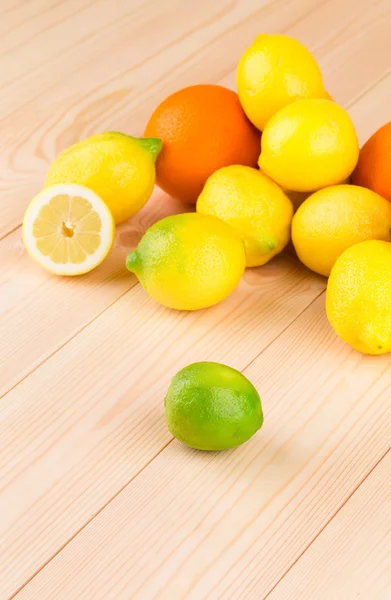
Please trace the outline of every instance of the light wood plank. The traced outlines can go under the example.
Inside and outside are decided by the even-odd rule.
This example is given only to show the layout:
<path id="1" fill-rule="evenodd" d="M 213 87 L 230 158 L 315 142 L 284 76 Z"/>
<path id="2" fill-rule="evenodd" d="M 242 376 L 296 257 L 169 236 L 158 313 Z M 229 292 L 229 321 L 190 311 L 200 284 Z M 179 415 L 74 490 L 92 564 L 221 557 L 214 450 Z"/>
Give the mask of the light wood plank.
<path id="1" fill-rule="evenodd" d="M 383 459 L 319 536 L 272 592 L 267 600 L 354 600 L 358 599 L 389 600 L 391 589 L 391 506 L 390 498 L 391 482 L 391 451 Z"/>
<path id="2" fill-rule="evenodd" d="M 127 278 L 123 265 L 123 258 L 129 248 L 129 243 L 124 249 L 118 248 L 109 261 L 89 276 L 72 282 L 53 278 L 40 270 L 23 252 L 19 230 L 0 243 L 0 266 L 4 268 L 3 276 L 8 282 L 3 286 L 0 298 L 0 327 L 4 333 L 3 353 L 0 351 L 0 396 L 69 339 L 123 293 L 134 283 L 134 279 Z M 128 225 L 121 228 L 119 239 L 131 239 L 133 245 L 149 225 L 163 215 L 186 210 L 184 206 L 166 199 L 162 207 L 163 197 L 157 193 L 155 202 L 151 201 L 147 208 Z M 318 37 L 324 34 L 324 24 L 328 27 L 328 16 L 334 8 L 334 2 L 325 3 L 294 25 L 291 33 L 303 37 L 317 31 Z M 387 117 L 388 102 L 378 102 L 377 110 L 371 112 L 367 109 L 378 95 L 375 90 L 364 104 L 365 109 L 355 122 L 360 123 L 359 132 L 362 140 Z M 343 45 L 346 35 L 345 31 L 332 44 L 340 44 L 348 62 L 346 66 L 355 81 L 355 55 L 351 53 L 350 46 Z M 52 319 L 45 325 L 45 335 L 41 335 L 41 324 L 38 315 L 52 313 L 53 305 L 58 308 Z M 372 75 L 374 83 L 378 78 L 378 68 L 384 68 L 382 60 L 378 60 Z M 222 81 L 230 86 L 233 82 L 232 72 Z M 374 25 L 378 24 L 381 13 L 375 11 Z M 332 70 L 328 78 L 334 88 L 334 76 Z M 347 28 L 356 26 L 353 18 Z M 31 330 L 35 326 L 37 332 L 29 336 Z M 103 285 L 102 289 L 94 286 L 95 282 Z M 64 295 L 64 290 L 73 291 Z M 382 33 L 378 39 L 385 39 Z M 135 228 L 139 234 L 133 235 Z M 68 318 L 71 310 L 73 317 Z M 122 234 L 130 230 L 129 235 Z M 311 27 L 313 19 L 315 26 Z"/>
<path id="3" fill-rule="evenodd" d="M 0 203 L 0 237 L 20 224 L 24 209 L 29 200 L 41 187 L 48 164 L 59 151 L 77 140 L 97 131 L 115 129 L 140 135 L 151 111 L 162 98 L 180 85 L 188 85 L 196 81 L 215 82 L 229 75 L 225 81 L 232 86 L 238 56 L 259 31 L 287 31 L 314 49 L 324 69 L 330 89 L 343 104 L 362 91 L 362 81 L 367 86 L 371 77 L 381 76 L 388 65 L 389 46 L 386 26 L 390 11 L 388 1 L 362 0 L 358 11 L 355 0 L 331 0 L 320 4 L 315 0 L 275 0 L 270 4 L 253 0 L 231 3 L 215 2 L 212 15 L 207 0 L 188 6 L 186 11 L 179 10 L 173 2 L 136 5 L 117 0 L 117 10 L 109 12 L 118 18 L 111 27 L 107 19 L 107 7 L 102 0 L 92 4 L 85 0 L 86 9 L 81 9 L 79 17 L 83 26 L 82 55 L 78 43 L 81 27 L 75 27 L 75 37 L 61 35 L 62 28 L 70 29 L 66 20 L 43 30 L 35 42 L 39 50 L 32 68 L 31 43 L 21 47 L 21 57 L 9 53 L 11 64 L 0 61 L 3 85 L 0 106 L 2 118 L 2 145 L 0 149 L 0 166 L 3 176 Z M 47 50 L 58 38 L 67 43 L 62 54 L 55 52 L 42 67 L 41 61 L 47 56 Z M 346 66 L 339 53 L 341 44 L 352 63 L 349 77 L 341 76 Z M 365 61 L 367 44 L 375 44 L 376 60 L 372 62 Z M 22 71 L 15 78 L 14 61 Z M 339 16 L 338 27 L 333 23 L 336 10 Z M 364 27 L 362 37 L 356 40 L 357 31 Z M 25 26 L 30 27 L 30 21 L 26 19 Z"/>
<path id="4" fill-rule="evenodd" d="M 266 416 L 263 428 L 248 444 L 227 453 L 203 453 L 190 450 L 175 440 L 24 588 L 18 599 L 118 600 L 154 598 L 161 600 L 263 599 L 337 511 L 388 449 L 391 432 L 391 361 L 389 356 L 377 358 L 360 355 L 335 337 L 324 314 L 323 295 L 244 371 L 261 392 Z"/>
<path id="5" fill-rule="evenodd" d="M 0 579 L 7 593 L 14 591 L 43 564 L 164 447 L 170 438 L 162 416 L 162 402 L 169 380 L 180 367 L 196 360 L 219 360 L 242 369 L 286 327 L 290 324 L 315 297 L 324 290 L 324 279 L 314 277 L 293 259 L 282 256 L 263 268 L 249 271 L 235 292 L 226 301 L 211 309 L 188 314 L 168 310 L 154 303 L 139 285 L 135 287 L 4 397 L 1 402 L 0 441 Z"/>
<path id="6" fill-rule="evenodd" d="M 127 277 L 123 264 L 123 259 L 128 249 L 129 243 L 124 249 L 121 242 L 109 261 L 105 262 L 102 267 L 87 277 L 73 281 L 56 279 L 46 274 L 33 264 L 23 251 L 20 236 L 20 229 L 0 244 L 0 264 L 3 268 L 3 284 L 0 302 L 0 326 L 2 330 L 4 343 L 0 352 L 0 395 L 4 393 L 62 345 L 134 284 L 134 280 Z M 157 201 L 150 203 L 140 217 L 136 217 L 129 227 L 123 226 L 119 236 L 120 240 L 127 238 L 121 232 L 130 231 L 128 238 L 135 242 L 150 224 L 165 214 L 170 214 L 185 210 L 184 206 L 166 199 L 162 207 L 162 197 L 157 194 Z M 332 3 L 322 5 L 293 27 L 292 33 L 303 37 L 305 31 L 313 32 L 322 23 L 319 35 L 323 33 L 323 21 L 327 22 L 326 7 L 335 8 Z M 368 117 L 361 119 L 368 129 L 372 123 L 377 123 L 387 103 L 379 105 L 378 110 Z M 52 314 L 51 319 L 45 322 L 43 336 L 40 314 Z M 348 53 L 349 70 L 355 65 L 354 58 Z M 228 84 L 232 84 L 233 77 L 231 73 L 223 81 Z M 303 22 L 305 26 L 302 34 L 300 28 Z M 312 18 L 316 26 L 310 28 Z M 133 235 L 135 228 L 139 234 Z M 56 313 L 51 309 L 56 306 Z M 377 70 L 374 74 L 376 82 Z"/>
<path id="7" fill-rule="evenodd" d="M 99 34 L 103 30 L 117 25 L 118 20 L 124 20 L 130 16 L 136 19 L 143 5 L 143 0 L 134 0 L 130 3 L 122 0 L 113 0 L 110 5 L 107 0 L 85 0 L 77 2 L 76 0 L 30 0 L 23 2 L 8 14 L 0 24 L 0 31 L 2 35 L 2 58 L 5 69 L 1 74 L 1 84 L 14 84 L 23 77 L 35 74 L 53 60 L 57 60 L 60 55 L 83 43 L 86 38 Z M 48 52 L 49 47 L 53 52 Z"/>
<path id="8" fill-rule="evenodd" d="M 135 285 L 139 285 L 137 279 L 126 270 L 125 263 L 127 253 L 136 246 L 140 238 L 150 225 L 164 216 L 188 211 L 189 207 L 170 198 L 157 189 L 149 203 L 131 222 L 118 227 L 115 247 L 103 264 L 90 273 L 79 278 L 54 277 L 31 260 L 24 249 L 20 229 L 0 241 L 0 326 L 2 342 L 0 346 L 0 397 L 54 353 Z"/>
<path id="9" fill-rule="evenodd" d="M 283 257 L 263 270 L 249 272 L 236 294 L 220 307 L 195 315 L 176 315 L 154 306 L 136 286 L 9 394 L 0 405 L 0 467 L 6 489 L 0 497 L 0 526 L 5 533 L 0 538 L 0 576 L 5 595 L 18 589 L 170 441 L 162 420 L 160 403 L 170 376 L 185 363 L 198 359 L 226 360 L 242 369 L 314 299 L 325 285 Z M 319 2 L 315 0 L 256 2 L 251 1 L 212 5 L 196 3 L 192 14 L 178 10 L 182 35 L 176 38 L 176 27 L 164 12 L 164 3 L 143 3 L 137 9 L 137 32 L 132 38 L 128 6 L 121 2 L 120 21 L 74 46 L 62 46 L 62 54 L 9 82 L 0 99 L 5 132 L 0 143 L 1 195 L 6 199 L 5 212 L 0 207 L 0 223 L 4 234 L 18 225 L 26 202 L 37 188 L 47 164 L 58 149 L 96 130 L 115 128 L 140 133 L 150 111 L 159 99 L 177 87 L 198 81 L 221 81 L 232 86 L 234 66 L 241 51 L 259 30 L 286 30 L 314 48 L 325 71 L 330 91 L 347 105 L 374 83 L 383 80 L 353 107 L 362 141 L 380 121 L 380 114 L 388 115 L 387 84 L 390 2 L 366 0 L 358 5 L 352 0 Z M 12 360 L 4 353 L 12 374 L 6 385 L 12 385 L 76 334 L 125 291 L 122 282 L 110 283 L 110 277 L 122 273 L 118 258 L 91 277 L 91 291 L 83 282 L 82 289 L 33 274 L 23 254 L 17 259 L 2 282 L 6 287 L 12 321 L 7 327 L 7 341 L 13 335 Z M 35 342 L 27 337 L 32 318 L 52 314 L 49 330 Z M 379 452 L 376 445 L 346 485 L 346 493 L 371 467 Z M 317 531 L 318 523 L 293 546 L 281 562 L 285 569 Z M 39 34 L 32 60 L 60 33 L 54 26 L 54 32 Z M 6 239 L 1 256 L 21 250 L 17 232 Z M 25 274 L 34 301 L 25 314 L 22 287 Z M 23 41 L 26 26 L 21 23 L 6 43 L 16 45 Z M 230 561 L 235 584 L 242 563 L 234 551 Z M 205 544 L 197 555 L 202 576 L 209 549 Z M 206 575 L 206 588 L 212 595 L 220 584 Z M 266 586 L 276 581 L 277 573 L 269 573 Z M 184 583 L 175 576 L 172 584 L 182 590 Z M 151 204 L 144 215 L 147 220 L 155 214 Z M 231 462 L 221 457 L 223 474 Z M 123 580 L 112 570 L 115 587 Z M 368 47 L 373 51 L 373 61 L 366 60 Z M 150 17 L 155 4 L 163 11 Z M 132 58 L 123 68 L 126 50 Z M 20 332 L 16 326 L 18 311 L 21 316 Z M 43 0 L 33 0 L 32 4 L 43 7 Z M 61 308 L 54 314 L 48 309 L 54 305 Z M 217 573 L 228 577 L 224 565 Z M 76 307 L 87 302 L 79 316 Z M 195 575 L 186 563 L 184 573 Z M 165 569 L 158 574 L 161 581 L 166 578 Z M 102 298 L 97 294 L 97 285 L 102 286 Z M 17 311 L 12 311 L 13 299 L 18 303 Z M 182 475 L 187 482 L 186 462 Z M 152 45 L 149 36 L 157 30 Z M 217 470 L 210 473 L 220 481 Z M 198 543 L 197 529 L 192 543 Z M 180 450 L 175 449 L 173 465 Z M 379 360 L 376 373 L 383 369 Z"/>
<path id="10" fill-rule="evenodd" d="M 0 145 L 0 169 L 2 173 L 0 192 L 0 237 L 19 225 L 27 202 L 41 187 L 48 164 L 59 151 L 75 141 L 98 131 L 119 130 L 137 135 L 141 134 L 149 115 L 160 100 L 178 87 L 197 82 L 216 82 L 233 69 L 242 50 L 259 30 L 260 26 L 268 30 L 283 29 L 316 5 L 316 0 L 274 0 L 271 5 L 265 0 L 246 0 L 241 2 L 200 0 L 196 3 L 187 3 L 185 11 L 181 0 L 130 3 L 126 0 L 82 0 L 76 16 L 61 21 L 62 4 L 57 6 L 58 22 L 41 31 L 31 44 L 26 44 L 0 58 L 0 84 L 2 88 L 0 103 L 2 138 Z"/>
<path id="11" fill-rule="evenodd" d="M 128 276 L 124 268 L 124 257 L 129 249 L 133 247 L 148 226 L 162 216 L 188 210 L 184 205 L 169 200 L 157 191 L 155 198 L 131 223 L 120 228 L 119 245 L 109 261 L 105 262 L 98 270 L 86 277 L 71 281 L 52 277 L 33 264 L 23 251 L 20 229 L 7 237 L 0 245 L 0 266 L 4 267 L 0 303 L 0 322 L 4 343 L 0 350 L 0 396 L 76 334 L 79 329 L 87 324 L 133 285 L 135 280 Z M 266 6 L 265 25 L 273 26 L 283 7 L 283 3 L 277 3 L 271 12 Z M 150 44 L 139 44 L 137 36 L 134 41 L 140 54 L 146 53 L 151 46 L 151 38 L 147 36 Z M 238 16 L 220 7 L 220 18 L 234 19 Z M 37 36 L 42 46 L 48 43 L 45 37 L 46 28 Z M 62 131 L 60 135 L 62 144 L 74 142 Z M 35 107 L 23 104 L 23 119 Z M 40 315 L 52 316 L 45 323 L 43 336 Z M 74 91 L 69 85 L 69 90 L 79 95 L 79 101 L 83 102 L 82 90 L 77 87 Z M 13 115 L 10 124 L 20 126 L 19 115 Z M 145 28 L 152 16 L 150 11 L 143 15 Z M 177 31 L 164 26 L 165 37 L 172 35 Z M 10 197 L 6 206 L 15 213 L 15 205 Z M 282 20 L 292 18 L 292 11 L 284 12 Z M 23 21 L 30 26 L 31 17 L 28 12 Z M 65 76 L 62 66 L 55 71 L 58 76 Z M 243 41 L 239 23 L 240 36 L 233 48 Z M 139 129 L 139 115 L 132 122 Z M 257 5 L 258 12 L 262 17 L 265 10 Z M 245 31 L 249 35 L 247 19 L 244 19 Z M 158 56 L 155 37 L 153 36 L 155 55 Z M 31 156 L 20 157 L 31 164 Z M 166 5 L 164 16 L 168 19 L 168 7 Z M 184 19 L 192 19 L 187 10 Z M 53 10 L 60 10 L 61 5 L 54 5 Z M 64 104 L 68 98 L 57 97 Z M 52 138 L 59 132 L 50 130 Z M 234 25 L 231 32 L 235 34 L 238 28 Z M 153 18 L 161 18 L 158 10 Z M 197 21 L 191 25 L 197 31 Z M 50 97 L 57 91 L 50 89 Z M 110 56 L 115 56 L 112 46 Z M 200 43 L 196 37 L 193 44 Z M 292 6 L 292 10 L 297 11 L 297 6 Z M 52 13 L 48 6 L 47 15 Z M 16 27 L 14 36 L 20 30 Z M 240 52 L 238 48 L 234 60 Z M 42 77 L 38 80 L 42 87 Z M 76 132 L 72 128 L 71 137 Z M 20 193 L 16 187 L 13 192 Z M 302 3 L 301 10 L 306 8 Z M 189 76 L 193 73 L 190 67 Z M 120 30 L 119 37 L 124 33 Z"/>
<path id="12" fill-rule="evenodd" d="M 391 86 L 391 72 L 387 72 L 384 76 L 380 78 L 379 82 L 369 90 L 364 92 L 364 102 L 358 101 L 353 104 L 349 111 L 355 123 L 360 123 L 359 134 L 362 143 L 366 141 L 376 130 L 390 120 Z"/>

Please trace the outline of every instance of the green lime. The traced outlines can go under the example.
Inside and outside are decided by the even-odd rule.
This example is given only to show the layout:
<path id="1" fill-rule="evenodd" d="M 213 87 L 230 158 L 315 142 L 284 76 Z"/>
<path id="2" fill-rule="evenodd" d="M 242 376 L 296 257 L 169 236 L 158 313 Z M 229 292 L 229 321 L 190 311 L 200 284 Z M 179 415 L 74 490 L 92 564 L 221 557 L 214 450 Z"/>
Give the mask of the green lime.
<path id="1" fill-rule="evenodd" d="M 168 429 L 177 439 L 191 447 L 201 450 L 223 450 L 235 447 L 249 440 L 263 424 L 263 416 L 261 402 L 258 392 L 245 376 L 233 368 L 215 362 L 200 362 L 189 365 L 176 374 L 171 383 L 165 399 L 165 412 Z"/>

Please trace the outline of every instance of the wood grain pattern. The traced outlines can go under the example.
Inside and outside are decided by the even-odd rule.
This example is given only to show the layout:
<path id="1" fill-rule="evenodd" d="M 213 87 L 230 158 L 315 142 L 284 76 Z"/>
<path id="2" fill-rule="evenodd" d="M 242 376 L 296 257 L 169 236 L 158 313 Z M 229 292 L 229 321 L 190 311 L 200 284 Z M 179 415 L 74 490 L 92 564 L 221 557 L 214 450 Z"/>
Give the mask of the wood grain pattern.
<path id="1" fill-rule="evenodd" d="M 386 600 L 390 597 L 391 581 L 391 522 L 390 501 L 391 453 L 389 452 L 352 496 L 346 504 L 294 566 L 269 597 L 270 600 L 295 600 L 299 598 L 305 600 L 316 598 L 320 600 L 328 600 L 332 598 L 343 600 L 354 600 L 358 598 L 372 598 L 376 600 Z"/>
<path id="2" fill-rule="evenodd" d="M 249 272 L 234 294 L 217 308 L 190 314 L 174 312 L 157 306 L 138 284 L 3 398 L 1 408 L 0 439 L 4 442 L 0 462 L 0 575 L 8 590 L 13 591 L 44 562 L 81 527 L 163 448 L 170 438 L 162 418 L 162 400 L 170 378 L 181 367 L 196 360 L 221 360 L 242 370 L 268 344 L 301 313 L 304 308 L 324 290 L 324 279 L 312 277 L 292 259 L 282 257 L 265 268 Z"/>
<path id="3" fill-rule="evenodd" d="M 132 221 L 118 228 L 116 245 L 107 260 L 94 271 L 81 278 L 66 278 L 54 277 L 35 264 L 24 250 L 20 228 L 0 241 L 0 327 L 3 342 L 0 348 L 0 397 L 65 344 L 137 283 L 136 278 L 125 269 L 125 260 L 128 252 L 136 246 L 142 235 L 149 226 L 164 216 L 187 211 L 188 207 L 169 198 L 157 189 L 147 209 L 142 210 Z"/>
<path id="4" fill-rule="evenodd" d="M 27 202 L 40 188 L 48 165 L 57 152 L 81 138 L 101 130 L 119 129 L 136 134 L 141 133 L 148 116 L 159 100 L 178 87 L 199 81 L 214 82 L 226 77 L 232 85 L 238 56 L 259 31 L 285 31 L 297 36 L 314 49 L 326 73 L 330 89 L 344 103 L 363 91 L 363 81 L 368 87 L 368 78 L 382 76 L 389 66 L 387 18 L 390 12 L 389 1 L 361 0 L 359 12 L 355 0 L 319 2 L 315 0 L 275 0 L 271 3 L 248 0 L 237 2 L 219 0 L 213 3 L 203 0 L 180 11 L 181 0 L 147 3 L 123 0 L 88 0 L 73 4 L 76 13 L 67 8 L 72 2 L 60 2 L 53 6 L 46 0 L 42 0 L 53 19 L 45 28 L 41 24 L 32 44 L 20 43 L 18 52 L 6 49 L 0 63 L 2 142 L 0 146 L 0 166 L 2 173 L 0 204 L 0 237 L 19 225 Z M 20 42 L 24 39 L 22 25 L 32 28 L 31 20 L 19 15 L 18 27 L 11 24 L 9 33 Z M 342 45 L 351 63 L 349 77 L 341 76 L 347 69 L 338 51 Z M 366 59 L 367 42 L 376 46 L 376 61 L 370 64 Z M 48 54 L 47 47 L 56 49 Z"/>
<path id="5" fill-rule="evenodd" d="M 0 202 L 0 237 L 19 225 L 27 202 L 40 188 L 49 163 L 57 152 L 79 139 L 99 131 L 116 129 L 141 135 L 148 116 L 159 101 L 172 90 L 195 81 L 216 81 L 235 69 L 238 53 L 259 29 L 254 16 L 269 30 L 286 26 L 314 5 L 314 0 L 276 0 L 272 10 L 265 0 L 249 0 L 238 2 L 230 0 L 200 1 L 182 10 L 183 0 L 156 1 L 100 0 L 71 1 L 73 8 L 63 17 L 64 8 L 69 2 L 61 2 L 50 9 L 51 3 L 47 0 L 45 5 L 49 12 L 54 11 L 54 21 L 36 34 L 33 44 L 23 43 L 15 50 L 5 51 L 0 64 L 2 139 L 0 146 L 0 167 L 3 175 Z M 31 21 L 27 20 L 27 27 L 31 27 Z"/>
<path id="6" fill-rule="evenodd" d="M 305 599 L 307 570 L 324 568 L 308 589 L 310 600 L 348 600 L 358 593 L 363 600 L 391 597 L 386 555 L 388 547 L 375 511 L 386 517 L 390 510 L 389 478 L 380 479 L 387 469 L 390 432 L 390 357 L 364 358 L 338 341 L 325 320 L 322 293 L 326 283 L 284 255 L 265 267 L 248 271 L 237 291 L 227 301 L 210 310 L 192 314 L 174 313 L 154 304 L 124 268 L 124 257 L 149 225 L 162 216 L 188 209 L 158 191 L 137 218 L 119 228 L 116 246 L 110 258 L 92 274 L 72 281 L 49 276 L 29 261 L 21 243 L 20 225 L 25 205 L 40 188 L 48 164 L 58 151 L 93 132 L 116 129 L 140 135 L 149 114 L 160 100 L 175 89 L 196 82 L 219 82 L 232 88 L 238 56 L 260 31 L 283 31 L 305 42 L 319 59 L 330 93 L 351 111 L 361 142 L 390 117 L 391 84 L 390 53 L 391 0 L 308 0 L 224 0 L 191 2 L 147 0 L 5 0 L 0 7 L 0 239 L 0 539 L 0 600 L 13 597 L 38 600 L 190 599 Z M 259 387 L 266 413 L 265 427 L 250 443 L 232 452 L 206 455 L 190 451 L 172 440 L 163 421 L 162 400 L 171 375 L 193 360 L 218 360 L 243 370 Z M 350 554 L 341 547 L 333 556 L 334 537 L 339 530 L 356 545 Z M 354 540 L 360 506 L 369 521 Z M 366 536 L 370 540 L 362 574 L 358 577 Z M 341 563 L 340 567 L 328 597 L 327 579 Z"/>
<path id="7" fill-rule="evenodd" d="M 361 356 L 336 339 L 324 317 L 319 317 L 324 304 L 323 294 L 243 372 L 262 392 L 266 418 L 262 431 L 243 447 L 223 454 L 204 454 L 186 449 L 175 440 L 123 491 L 25 588 L 21 598 L 45 600 L 51 598 L 115 598 L 208 599 L 265 598 L 284 573 L 334 515 L 388 449 L 391 432 L 391 408 L 390 404 L 391 364 L 388 357 L 377 359 Z M 301 340 L 311 337 L 311 345 L 301 344 Z M 72 578 L 62 576 L 69 568 Z"/>

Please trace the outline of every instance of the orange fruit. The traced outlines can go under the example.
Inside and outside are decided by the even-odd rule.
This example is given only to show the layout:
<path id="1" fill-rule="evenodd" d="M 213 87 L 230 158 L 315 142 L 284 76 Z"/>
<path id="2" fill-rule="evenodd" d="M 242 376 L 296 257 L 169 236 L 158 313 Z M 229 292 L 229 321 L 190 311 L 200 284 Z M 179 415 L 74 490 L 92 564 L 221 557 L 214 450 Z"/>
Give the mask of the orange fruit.
<path id="1" fill-rule="evenodd" d="M 391 201 L 391 179 L 390 175 L 391 167 L 391 122 L 384 125 L 371 136 L 361 149 L 358 162 L 352 177 L 352 182 L 356 185 L 366 187 Z"/>
<path id="2" fill-rule="evenodd" d="M 248 120 L 240 104 L 238 96 L 235 92 L 218 85 L 195 85 L 183 89 L 169 96 L 154 111 L 145 130 L 145 135 L 162 139 L 163 147 L 156 164 L 156 180 L 159 186 L 170 195 L 185 202 L 195 203 L 208 177 L 219 168 L 235 164 L 257 167 L 257 161 L 260 151 L 260 133 Z"/>

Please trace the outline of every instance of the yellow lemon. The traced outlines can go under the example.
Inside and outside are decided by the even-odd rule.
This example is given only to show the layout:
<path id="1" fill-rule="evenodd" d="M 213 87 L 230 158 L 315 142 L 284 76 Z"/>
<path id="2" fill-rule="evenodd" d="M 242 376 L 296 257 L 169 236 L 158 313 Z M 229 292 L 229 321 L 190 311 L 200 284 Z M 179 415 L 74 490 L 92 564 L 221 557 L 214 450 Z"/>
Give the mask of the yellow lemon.
<path id="1" fill-rule="evenodd" d="M 215 216 L 232 226 L 243 240 L 246 254 L 246 265 L 250 267 L 262 265 L 284 249 L 290 238 L 290 229 L 293 213 L 293 206 L 289 199 L 277 184 L 257 170 L 250 167 L 234 165 L 222 168 L 210 176 L 197 202 L 197 213 Z"/>
<path id="2" fill-rule="evenodd" d="M 313 194 L 303 202 L 296 212 L 292 222 L 292 240 L 299 259 L 309 268 L 322 275 L 328 276 L 336 260 L 346 249 L 354 244 L 370 239 L 375 240 L 391 241 L 391 204 L 378 194 L 362 187 L 350 185 L 337 185 L 328 187 Z"/>
<path id="3" fill-rule="evenodd" d="M 180 310 L 195 310 L 212 306 L 227 297 L 237 285 L 245 269 L 245 253 L 241 239 L 232 228 L 215 217 L 189 213 L 167 217 L 156 223 L 145 233 L 136 250 L 129 254 L 127 261 L 127 268 L 136 274 L 144 288 L 151 297 L 165 306 Z"/>
<path id="4" fill-rule="evenodd" d="M 262 135 L 262 149 L 259 161 L 260 168 L 281 186 L 288 189 L 302 192 L 315 191 L 324 187 L 340 183 L 349 177 L 357 162 L 359 154 L 358 140 L 354 126 L 347 112 L 333 101 L 321 99 L 300 100 L 283 108 L 270 119 Z"/>
<path id="5" fill-rule="evenodd" d="M 328 318 L 336 333 L 346 342 L 361 352 L 374 355 L 387 353 L 391 351 L 391 244 L 383 241 L 371 240 L 351 246 L 338 258 L 331 272 L 327 287 L 326 298 L 326 309 Z"/>
<path id="6" fill-rule="evenodd" d="M 237 88 L 240 101 L 247 116 L 257 128 L 263 131 L 268 120 L 279 110 L 298 99 L 329 97 L 324 87 L 321 71 L 316 61 L 308 49 L 296 40 L 287 36 L 278 34 L 260 34 L 242 56 L 237 69 Z"/>
<path id="7" fill-rule="evenodd" d="M 76 184 L 60 184 L 45 189 L 38 194 L 31 202 L 25 212 L 22 229 L 24 244 L 31 257 L 47 270 L 59 275 L 79 275 L 90 271 L 102 262 L 109 252 L 113 244 L 115 232 L 115 224 L 111 213 L 102 199 L 90 189 Z"/>
<path id="8" fill-rule="evenodd" d="M 153 138 L 135 138 L 116 132 L 96 134 L 73 145 L 58 156 L 51 164 L 46 178 L 45 187 L 61 183 L 74 183 L 83 185 L 95 191 L 106 203 L 113 215 L 115 222 L 119 223 L 130 218 L 144 206 L 152 193 L 155 181 L 155 161 L 162 147 L 161 141 Z"/>

